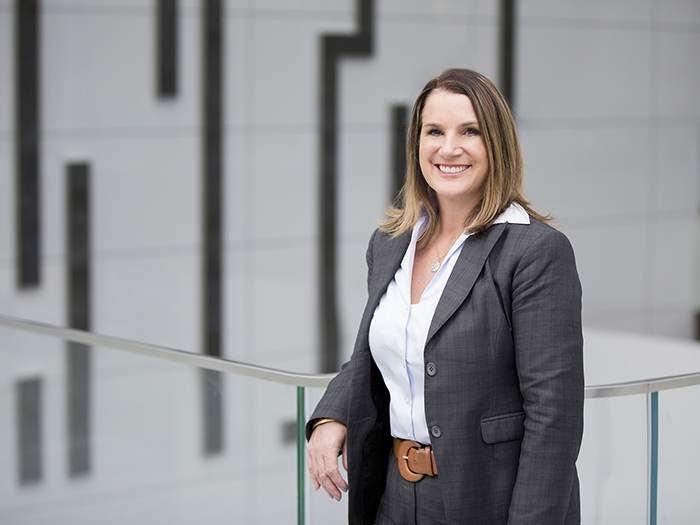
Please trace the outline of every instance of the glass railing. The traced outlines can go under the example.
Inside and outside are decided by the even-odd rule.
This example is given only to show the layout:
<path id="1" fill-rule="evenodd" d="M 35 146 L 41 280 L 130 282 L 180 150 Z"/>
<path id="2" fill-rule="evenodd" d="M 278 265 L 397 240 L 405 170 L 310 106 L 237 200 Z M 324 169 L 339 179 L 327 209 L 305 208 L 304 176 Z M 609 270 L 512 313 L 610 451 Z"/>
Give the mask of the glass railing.
<path id="1" fill-rule="evenodd" d="M 700 447 L 696 447 L 700 430 L 700 345 L 691 341 L 664 340 L 634 336 L 624 344 L 618 335 L 607 340 L 607 348 L 599 348 L 597 358 L 587 359 L 587 370 L 598 372 L 590 375 L 609 377 L 614 369 L 621 370 L 621 375 L 653 378 L 586 386 L 585 427 L 581 452 L 577 463 L 581 480 L 583 523 L 620 525 L 646 523 L 652 525 L 659 523 L 690 524 L 700 520 L 700 499 L 696 496 L 700 481 Z M 669 370 L 693 372 L 665 375 Z M 655 372 L 662 372 L 657 378 L 651 375 Z"/>
<path id="2" fill-rule="evenodd" d="M 40 324 L 0 316 L 0 523 L 96 524 L 305 523 L 316 514 L 317 523 L 327 523 L 322 506 L 306 505 L 308 478 L 305 474 L 304 419 L 308 404 L 317 401 L 332 375 L 297 374 Z"/>
<path id="3" fill-rule="evenodd" d="M 328 524 L 347 522 L 347 497 L 339 504 L 320 492 L 314 493 L 305 469 L 304 417 L 315 405 L 332 375 L 298 374 L 0 316 L 0 524 L 84 524 L 305 523 Z M 690 523 L 688 516 L 700 516 L 696 493 L 700 482 L 700 456 L 695 438 L 700 434 L 700 373 L 659 379 L 587 387 L 586 428 L 579 463 L 584 524 Z"/>

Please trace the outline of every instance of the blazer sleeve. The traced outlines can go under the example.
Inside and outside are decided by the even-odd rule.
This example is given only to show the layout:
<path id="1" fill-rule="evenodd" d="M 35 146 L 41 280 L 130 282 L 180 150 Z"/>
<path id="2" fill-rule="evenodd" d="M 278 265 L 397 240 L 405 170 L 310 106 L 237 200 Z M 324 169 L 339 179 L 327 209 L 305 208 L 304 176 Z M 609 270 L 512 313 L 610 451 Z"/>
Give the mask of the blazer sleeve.
<path id="1" fill-rule="evenodd" d="M 316 420 L 324 418 L 332 418 L 342 423 L 347 426 L 348 422 L 348 415 L 353 364 L 353 358 L 351 360 L 342 365 L 341 369 L 337 376 L 330 382 L 322 398 L 317 405 L 313 413 L 306 426 L 306 435 L 307 441 L 310 437 L 313 429 L 313 424 Z M 367 283 L 368 289 L 371 278 L 372 270 L 372 248 L 378 231 L 376 229 L 370 239 L 366 255 L 366 261 L 368 269 Z"/>
<path id="2" fill-rule="evenodd" d="M 516 364 L 526 417 L 517 476 L 509 511 L 509 524 L 564 524 L 571 506 L 578 506 L 578 483 L 575 465 L 583 433 L 584 378 L 583 373 L 583 341 L 581 323 L 581 289 L 572 248 L 568 240 L 562 233 L 552 229 L 548 229 L 526 247 L 514 270 L 512 284 L 512 323 Z"/>

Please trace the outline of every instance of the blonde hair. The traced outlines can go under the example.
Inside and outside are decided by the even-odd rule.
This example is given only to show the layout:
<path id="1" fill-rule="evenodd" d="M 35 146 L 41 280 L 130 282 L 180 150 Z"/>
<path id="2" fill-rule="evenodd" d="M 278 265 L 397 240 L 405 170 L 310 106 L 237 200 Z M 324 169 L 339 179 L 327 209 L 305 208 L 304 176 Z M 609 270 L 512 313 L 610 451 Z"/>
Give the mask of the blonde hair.
<path id="1" fill-rule="evenodd" d="M 395 204 L 390 205 L 386 211 L 387 219 L 379 224 L 381 230 L 396 236 L 411 230 L 421 215 L 421 208 L 425 209 L 429 218 L 428 228 L 421 239 L 426 240 L 431 238 L 437 227 L 438 211 L 432 190 L 423 177 L 420 166 L 419 151 L 423 109 L 428 96 L 436 90 L 443 90 L 453 93 L 466 95 L 471 101 L 488 156 L 488 170 L 482 198 L 465 224 L 465 233 L 476 233 L 486 230 L 513 202 L 521 205 L 529 215 L 549 223 L 552 217 L 541 215 L 533 210 L 523 193 L 523 181 L 524 175 L 523 160 L 517 130 L 507 101 L 489 79 L 475 71 L 463 69 L 449 69 L 439 76 L 429 81 L 414 103 L 407 138 L 407 168 L 406 179 Z"/>

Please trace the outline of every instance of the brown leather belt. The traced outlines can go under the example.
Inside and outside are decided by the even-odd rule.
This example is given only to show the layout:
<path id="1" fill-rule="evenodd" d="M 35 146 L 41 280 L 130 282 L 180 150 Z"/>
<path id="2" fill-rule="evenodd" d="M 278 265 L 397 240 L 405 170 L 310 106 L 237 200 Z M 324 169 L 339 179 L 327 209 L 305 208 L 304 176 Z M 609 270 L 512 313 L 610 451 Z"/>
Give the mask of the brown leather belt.
<path id="1" fill-rule="evenodd" d="M 432 476 L 437 476 L 437 470 L 433 451 L 430 446 L 424 445 L 413 441 L 394 438 L 394 453 L 397 459 L 399 471 L 403 478 L 408 481 L 415 482 L 420 481 L 425 475 Z"/>

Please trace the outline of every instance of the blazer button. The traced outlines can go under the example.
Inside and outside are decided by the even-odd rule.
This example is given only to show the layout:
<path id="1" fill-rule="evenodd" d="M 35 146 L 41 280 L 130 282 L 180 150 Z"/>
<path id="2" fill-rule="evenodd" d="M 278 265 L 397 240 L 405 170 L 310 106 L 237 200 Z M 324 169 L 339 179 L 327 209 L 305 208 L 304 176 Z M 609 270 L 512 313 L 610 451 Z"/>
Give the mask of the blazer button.
<path id="1" fill-rule="evenodd" d="M 440 428 L 437 426 L 432 426 L 430 430 L 433 437 L 437 438 L 441 437 L 442 433 Z"/>
<path id="2" fill-rule="evenodd" d="M 429 362 L 426 366 L 426 370 L 427 374 L 431 377 L 435 376 L 437 372 L 437 368 L 435 364 L 433 362 Z"/>

